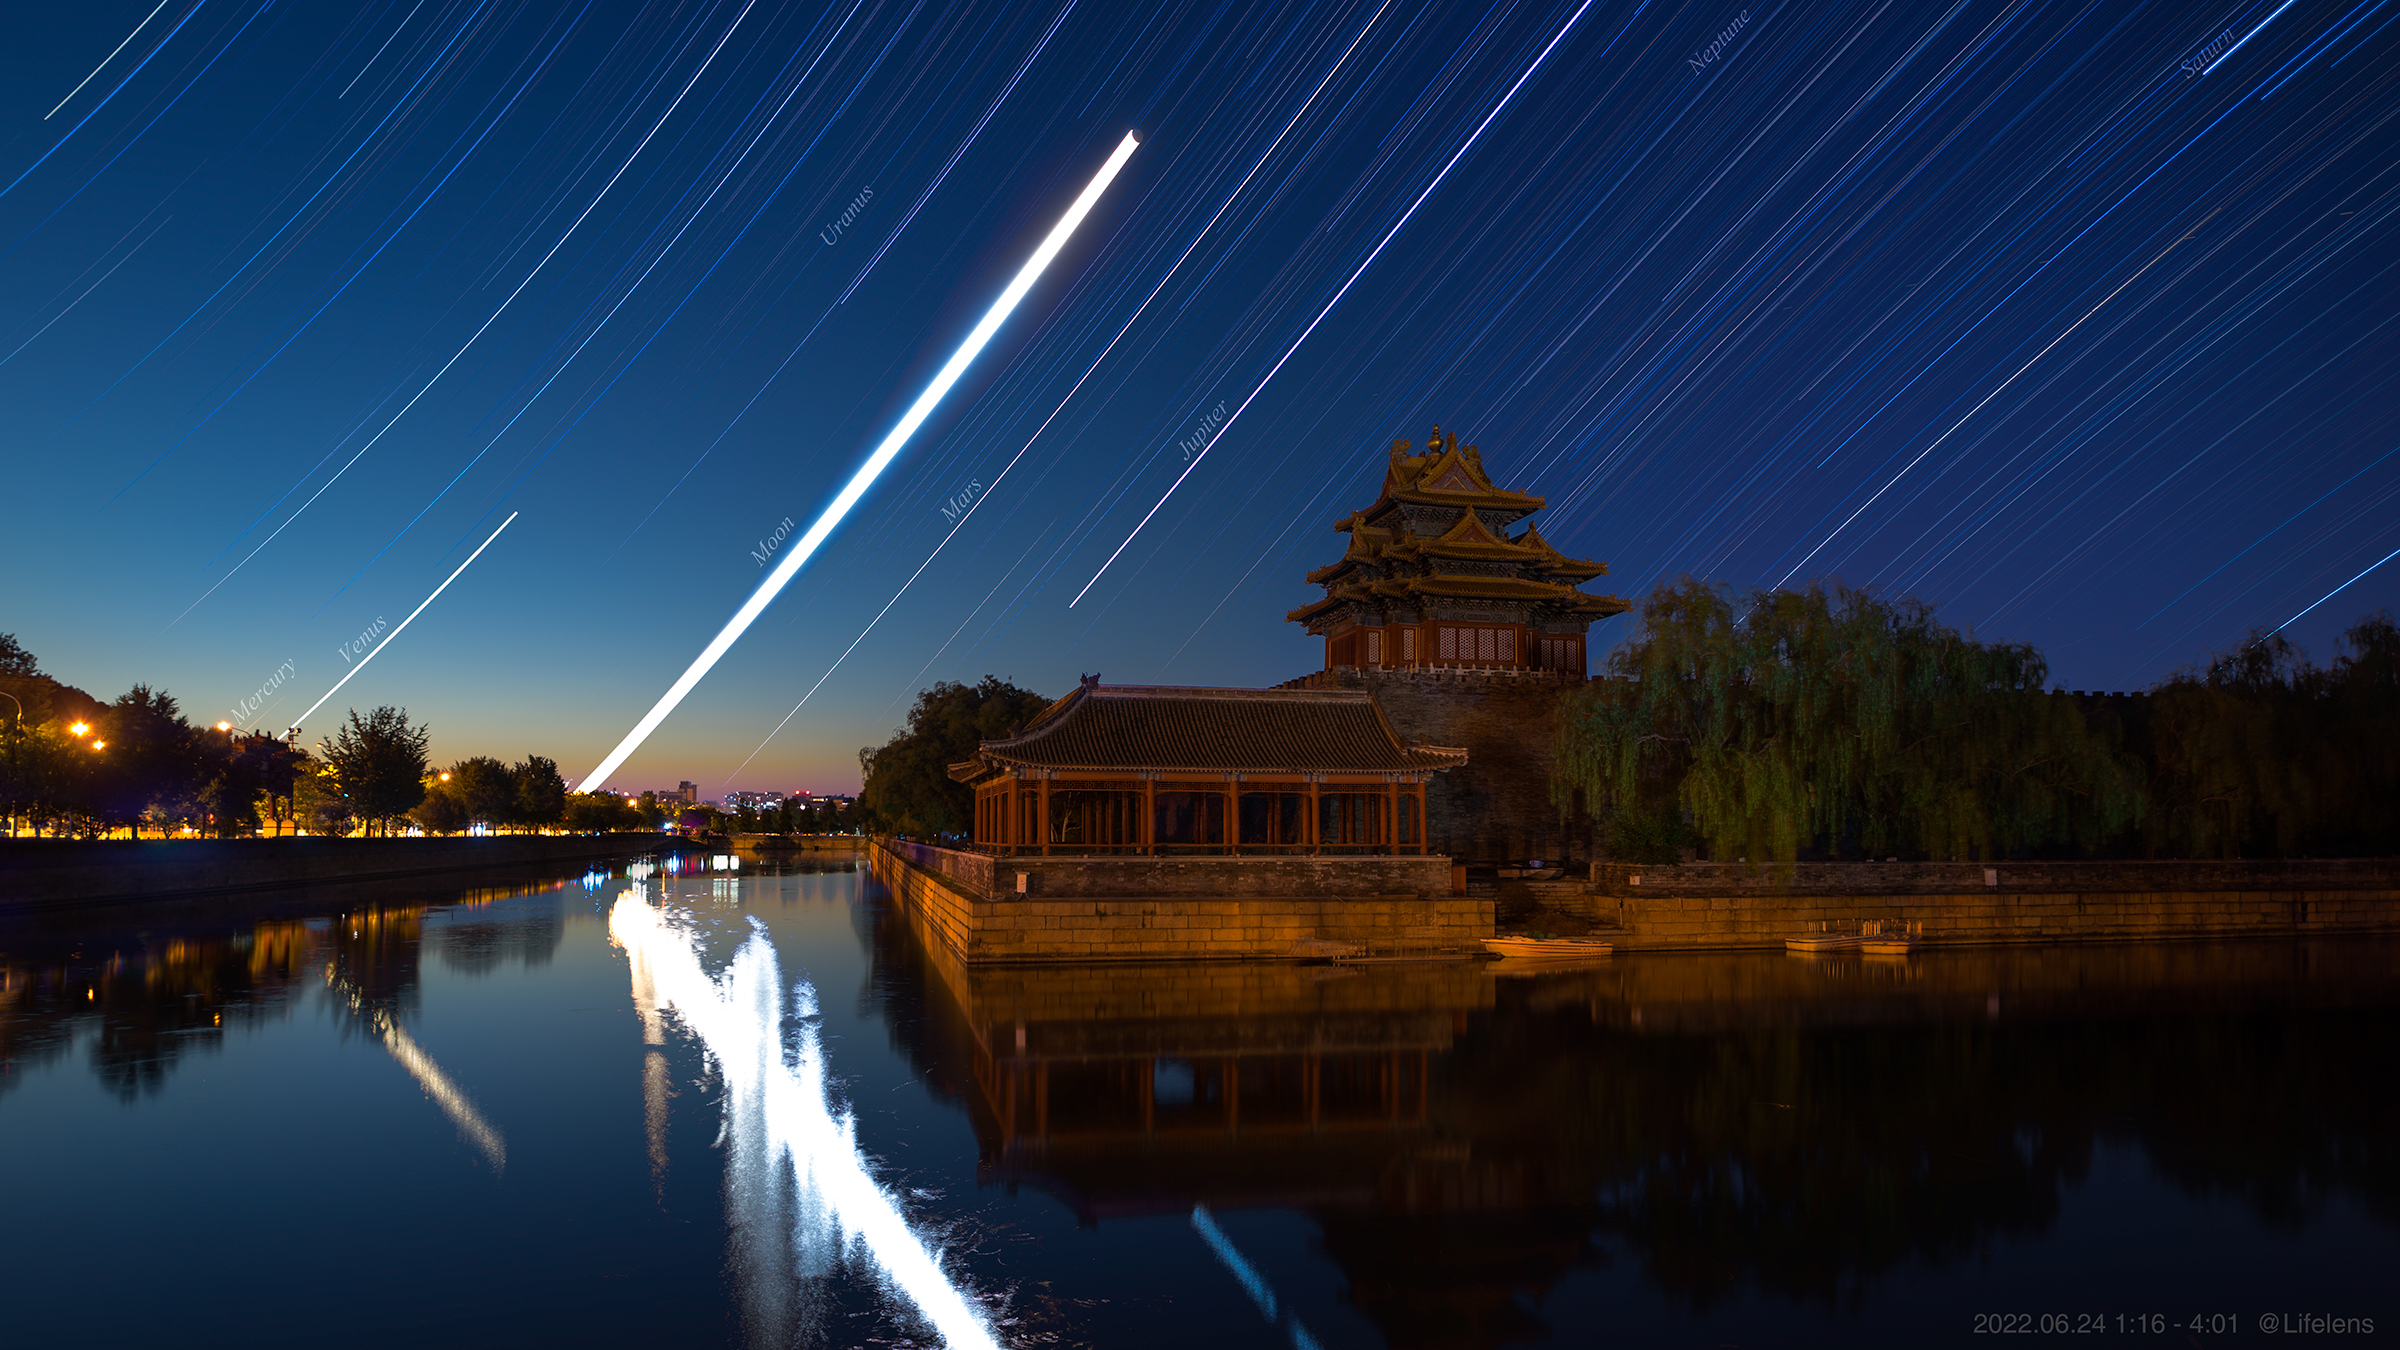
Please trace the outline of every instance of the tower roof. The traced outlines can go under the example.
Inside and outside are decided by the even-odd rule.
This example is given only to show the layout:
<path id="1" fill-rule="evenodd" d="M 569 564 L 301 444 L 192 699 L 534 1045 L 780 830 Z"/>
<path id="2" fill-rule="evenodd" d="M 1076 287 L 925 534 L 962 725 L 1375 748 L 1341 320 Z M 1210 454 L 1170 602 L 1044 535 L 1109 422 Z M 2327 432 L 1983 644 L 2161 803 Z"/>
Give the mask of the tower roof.
<path id="1" fill-rule="evenodd" d="M 1354 774 L 1423 773 L 1450 769 L 1466 763 L 1465 750 L 1414 744 L 1397 735 L 1370 693 L 1360 690 L 1258 690 L 1184 687 L 1103 686 L 1092 676 L 1012 736 L 982 742 L 975 758 L 949 767 L 950 776 L 965 782 L 1002 768 L 1119 775 L 1128 770 L 1283 773 L 1322 772 Z"/>
<path id="2" fill-rule="evenodd" d="M 1288 619 L 1314 626 L 1355 610 L 1363 623 L 1381 623 L 1388 607 L 1423 609 L 1429 601 L 1452 600 L 1498 604 L 1502 613 L 1522 607 L 1525 618 L 1594 620 L 1629 610 L 1623 598 L 1583 593 L 1577 585 L 1608 573 L 1604 562 L 1567 558 L 1530 526 L 1512 539 L 1508 526 L 1546 505 L 1543 498 L 1494 486 L 1474 445 L 1463 445 L 1437 428 L 1424 454 L 1412 454 L 1409 441 L 1394 441 L 1381 491 L 1373 504 L 1342 519 L 1334 527 L 1350 536 L 1342 559 L 1308 573 L 1307 581 L 1327 588 L 1323 599 L 1289 612 Z"/>

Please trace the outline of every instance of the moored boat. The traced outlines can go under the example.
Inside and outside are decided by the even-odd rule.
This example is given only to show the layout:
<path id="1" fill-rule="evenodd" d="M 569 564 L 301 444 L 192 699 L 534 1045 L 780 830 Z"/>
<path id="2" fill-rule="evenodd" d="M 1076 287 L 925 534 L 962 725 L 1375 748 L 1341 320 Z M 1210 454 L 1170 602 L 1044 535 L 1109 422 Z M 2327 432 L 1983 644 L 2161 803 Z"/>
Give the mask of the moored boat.
<path id="1" fill-rule="evenodd" d="M 1565 959 L 1609 956 L 1614 946 L 1608 941 L 1587 938 L 1531 937 L 1488 937 L 1481 942 L 1488 951 L 1505 958 L 1536 959 Z"/>

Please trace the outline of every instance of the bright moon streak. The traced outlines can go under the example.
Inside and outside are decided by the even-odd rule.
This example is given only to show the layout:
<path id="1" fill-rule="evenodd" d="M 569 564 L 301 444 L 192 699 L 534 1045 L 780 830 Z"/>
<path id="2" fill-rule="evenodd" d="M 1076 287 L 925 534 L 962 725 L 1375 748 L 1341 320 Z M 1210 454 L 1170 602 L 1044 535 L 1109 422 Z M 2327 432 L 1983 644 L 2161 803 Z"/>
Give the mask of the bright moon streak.
<path id="1" fill-rule="evenodd" d="M 439 586 L 412 612 L 313 705 L 290 725 L 295 730 L 345 684 L 360 671 L 394 639 L 478 557 L 520 513 L 513 513 Z"/>
<path id="2" fill-rule="evenodd" d="M 910 1226 L 888 1190 L 875 1181 L 857 1147 L 854 1120 L 830 1107 L 813 987 L 798 982 L 796 1044 L 787 1052 L 780 1007 L 782 984 L 774 947 L 757 928 L 720 976 L 711 977 L 702 966 L 693 934 L 669 924 L 638 882 L 611 908 L 608 935 L 627 952 L 635 1007 L 671 1009 L 717 1063 L 730 1136 L 726 1152 L 732 1194 L 758 1197 L 781 1189 L 772 1173 L 787 1162 L 798 1204 L 789 1269 L 829 1270 L 845 1238 L 861 1238 L 877 1269 L 932 1325 L 950 1349 L 998 1346 L 987 1323 L 943 1270 L 939 1257 Z"/>
<path id="3" fill-rule="evenodd" d="M 809 529 L 677 681 L 576 790 L 594 792 L 674 709 L 783 589 L 922 424 L 1029 291 L 1117 175 L 1139 143 L 1130 131 L 1077 199 L 905 415 Z"/>

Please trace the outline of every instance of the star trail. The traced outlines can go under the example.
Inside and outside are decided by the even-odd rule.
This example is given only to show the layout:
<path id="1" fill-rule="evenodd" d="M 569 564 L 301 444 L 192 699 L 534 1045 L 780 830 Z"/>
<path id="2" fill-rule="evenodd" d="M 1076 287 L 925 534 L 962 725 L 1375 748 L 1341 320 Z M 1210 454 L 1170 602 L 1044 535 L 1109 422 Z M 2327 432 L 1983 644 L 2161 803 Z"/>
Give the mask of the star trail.
<path id="1" fill-rule="evenodd" d="M 295 651 L 296 682 L 429 722 L 437 756 L 541 754 L 609 766 L 606 782 L 846 790 L 915 687 L 994 674 L 1055 695 L 1095 668 L 1113 682 L 1269 685 L 1320 665 L 1319 643 L 1282 618 L 1343 545 L 1332 523 L 1374 498 L 1391 441 L 1444 429 L 1478 445 L 1495 479 L 1549 500 L 1535 524 L 1561 551 L 1611 564 L 1594 588 L 1631 597 L 1686 574 L 1744 587 L 1831 577 L 1922 597 L 1980 636 L 2034 641 L 2066 687 L 2130 690 L 2275 628 L 2323 658 L 2354 619 L 2400 597 L 2400 23 L 2380 0 L 2223 4 L 1593 0 L 1475 5 L 837 3 L 400 0 L 326 9 L 261 0 L 135 0 L 21 15 L 0 61 L 0 434 L 6 445 L 10 630 L 57 676 L 106 697 L 143 681 L 198 709 L 238 701 Z M 884 474 L 842 495 L 1097 165 L 1138 128 L 1143 149 Z M 670 722 L 613 758 L 626 724 L 762 586 L 757 538 L 843 503 L 849 516 Z M 508 538 L 369 672 L 323 656 L 382 613 L 404 614 L 515 516 Z"/>

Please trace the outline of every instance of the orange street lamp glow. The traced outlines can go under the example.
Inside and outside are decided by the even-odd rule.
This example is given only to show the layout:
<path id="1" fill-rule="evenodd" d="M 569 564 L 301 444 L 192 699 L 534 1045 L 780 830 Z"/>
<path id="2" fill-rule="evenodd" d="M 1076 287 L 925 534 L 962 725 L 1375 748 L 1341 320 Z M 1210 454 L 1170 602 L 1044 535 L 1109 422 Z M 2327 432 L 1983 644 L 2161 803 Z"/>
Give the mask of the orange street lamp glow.
<path id="1" fill-rule="evenodd" d="M 90 729 L 89 724 L 80 721 L 73 724 L 70 728 L 71 734 L 80 737 L 86 734 Z"/>
<path id="2" fill-rule="evenodd" d="M 446 771 L 439 774 L 439 780 L 443 782 L 449 781 L 451 777 L 450 773 Z"/>
<path id="3" fill-rule="evenodd" d="M 104 750 L 106 743 L 104 740 L 95 740 L 92 744 L 91 748 L 95 751 Z"/>

